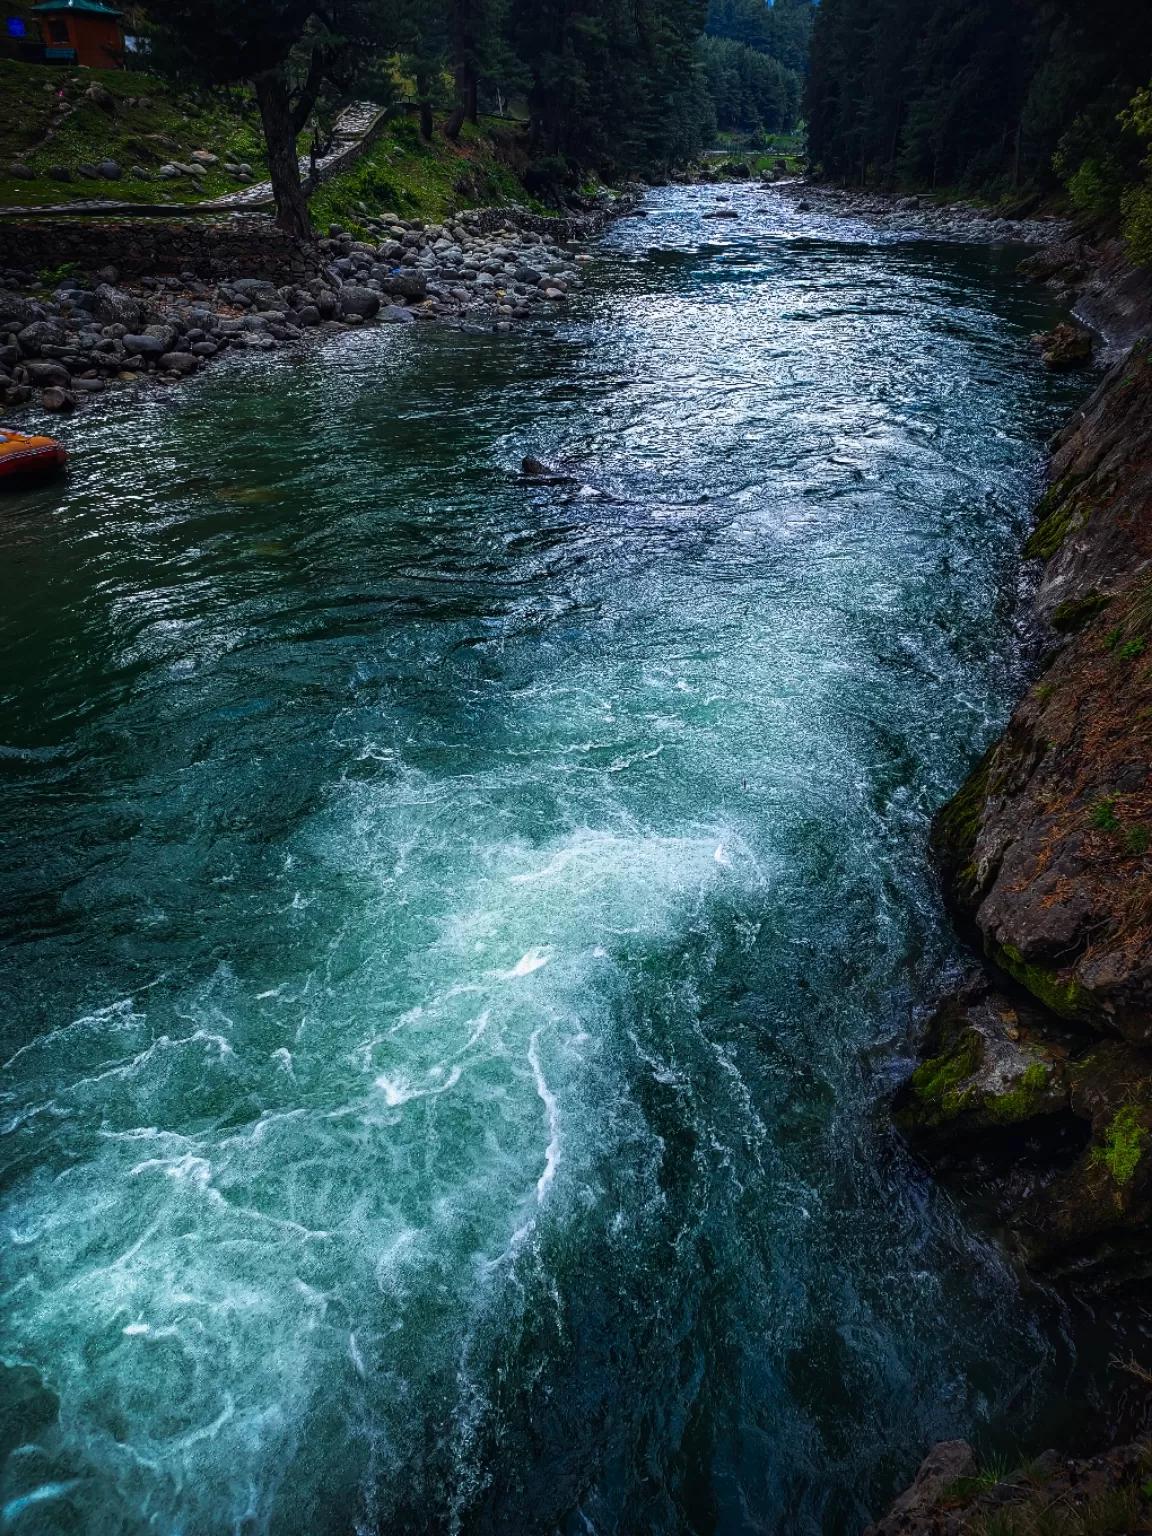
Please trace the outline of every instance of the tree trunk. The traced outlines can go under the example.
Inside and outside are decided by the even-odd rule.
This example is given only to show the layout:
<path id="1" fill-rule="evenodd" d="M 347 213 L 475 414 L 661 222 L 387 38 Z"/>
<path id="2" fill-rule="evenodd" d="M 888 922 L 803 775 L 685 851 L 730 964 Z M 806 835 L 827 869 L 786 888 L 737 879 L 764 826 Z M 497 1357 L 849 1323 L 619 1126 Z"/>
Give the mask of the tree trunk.
<path id="1" fill-rule="evenodd" d="M 289 88 L 285 79 L 277 72 L 272 71 L 255 77 L 255 88 L 267 149 L 270 175 L 277 208 L 277 225 L 301 239 L 310 240 L 313 234 L 307 202 L 300 179 L 295 133 L 293 125 Z"/>
<path id="2" fill-rule="evenodd" d="M 477 121 L 477 80 L 474 62 L 475 40 L 472 34 L 472 11 L 471 0 L 454 0 L 452 23 L 452 46 L 457 104 L 445 128 L 446 135 L 453 140 L 457 138 L 466 118 L 474 123 Z"/>
<path id="3" fill-rule="evenodd" d="M 424 140 L 431 140 L 434 132 L 434 124 L 431 97 L 432 83 L 427 73 L 422 68 L 416 71 L 416 83 L 419 109 L 420 131 Z"/>
<path id="4" fill-rule="evenodd" d="M 478 124 L 478 83 L 476 71 L 470 65 L 468 75 L 465 97 L 465 106 L 468 119 L 474 124 Z"/>

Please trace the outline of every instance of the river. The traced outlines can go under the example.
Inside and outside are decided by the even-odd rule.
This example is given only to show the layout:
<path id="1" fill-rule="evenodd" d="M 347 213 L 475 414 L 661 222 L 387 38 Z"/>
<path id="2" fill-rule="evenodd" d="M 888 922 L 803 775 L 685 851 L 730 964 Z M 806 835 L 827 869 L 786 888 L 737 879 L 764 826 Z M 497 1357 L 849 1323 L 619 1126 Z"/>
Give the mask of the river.
<path id="1" fill-rule="evenodd" d="M 1005 719 L 1022 684 L 1020 548 L 1050 435 L 1084 385 L 1046 377 L 1021 344 L 1058 314 L 1012 274 L 1021 252 L 897 241 L 805 213 L 758 189 L 732 192 L 741 221 L 702 221 L 713 192 L 667 188 L 600 242 L 588 289 L 554 329 L 477 335 L 435 327 L 354 332 L 306 355 L 224 363 L 167 403 L 109 396 L 63 429 L 75 453 L 68 481 L 0 504 L 0 649 L 4 1241 L 5 1527 L 21 1533 L 409 1532 L 852 1533 L 893 1494 L 933 1440 L 962 1434 L 1008 1456 L 1071 1432 L 1092 1390 L 1079 1317 L 1016 1271 L 903 1153 L 882 1112 L 934 989 L 963 963 L 924 859 L 928 821 Z M 575 465 L 573 485 L 528 485 L 515 474 L 524 453 Z"/>

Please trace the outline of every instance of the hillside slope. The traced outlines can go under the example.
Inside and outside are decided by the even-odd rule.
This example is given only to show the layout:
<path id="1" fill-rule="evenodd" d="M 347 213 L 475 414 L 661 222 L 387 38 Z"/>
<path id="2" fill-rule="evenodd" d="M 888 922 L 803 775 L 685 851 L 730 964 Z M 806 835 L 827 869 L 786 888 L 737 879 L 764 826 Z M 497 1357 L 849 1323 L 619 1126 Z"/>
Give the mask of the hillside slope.
<path id="1" fill-rule="evenodd" d="M 147 75 L 128 72 L 46 68 L 0 60 L 0 95 L 6 106 L 0 121 L 0 206 L 44 206 L 103 199 L 145 204 L 207 202 L 266 178 L 267 166 L 258 113 L 246 92 L 198 92 Z M 368 214 L 394 210 L 404 216 L 436 219 L 469 208 L 517 201 L 544 208 L 526 189 L 521 177 L 531 175 L 520 124 L 496 118 L 482 119 L 479 128 L 467 123 L 456 142 L 448 141 L 438 127 L 430 142 L 422 139 L 415 119 L 401 112 L 352 167 L 318 188 L 312 199 L 313 217 L 322 230 L 333 220 L 347 225 Z"/>

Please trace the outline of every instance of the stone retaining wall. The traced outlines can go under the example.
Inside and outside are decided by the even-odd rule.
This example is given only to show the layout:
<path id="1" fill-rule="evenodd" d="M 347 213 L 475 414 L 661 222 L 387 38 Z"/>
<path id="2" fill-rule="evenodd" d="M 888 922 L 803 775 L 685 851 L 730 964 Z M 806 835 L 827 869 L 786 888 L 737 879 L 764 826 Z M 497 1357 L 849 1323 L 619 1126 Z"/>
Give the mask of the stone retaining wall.
<path id="1" fill-rule="evenodd" d="M 92 274 L 107 266 L 115 266 L 121 279 L 191 272 L 205 280 L 242 277 L 267 278 L 278 285 L 309 280 L 325 259 L 315 247 L 295 240 L 264 216 L 221 219 L 16 219 L 0 221 L 0 267 L 34 274 L 73 262 L 81 272 Z M 608 210 L 566 217 L 548 217 L 515 207 L 481 209 L 469 221 L 484 234 L 508 225 L 559 240 L 585 238 L 599 231 L 613 216 Z"/>
<path id="2" fill-rule="evenodd" d="M 218 220 L 165 220 L 25 219 L 0 222 L 0 267 L 29 272 L 53 270 L 71 262 L 90 275 L 107 266 L 115 266 L 122 279 L 189 272 L 203 279 L 246 277 L 270 279 L 278 285 L 307 280 L 316 270 L 320 259 L 314 248 L 298 241 L 261 216 Z"/>
<path id="3" fill-rule="evenodd" d="M 539 234 L 555 240 L 579 239 L 587 238 L 603 229 L 611 220 L 616 209 L 564 217 L 541 215 L 513 206 L 482 209 L 470 216 L 470 221 L 484 234 L 503 227 L 513 227 Z"/>

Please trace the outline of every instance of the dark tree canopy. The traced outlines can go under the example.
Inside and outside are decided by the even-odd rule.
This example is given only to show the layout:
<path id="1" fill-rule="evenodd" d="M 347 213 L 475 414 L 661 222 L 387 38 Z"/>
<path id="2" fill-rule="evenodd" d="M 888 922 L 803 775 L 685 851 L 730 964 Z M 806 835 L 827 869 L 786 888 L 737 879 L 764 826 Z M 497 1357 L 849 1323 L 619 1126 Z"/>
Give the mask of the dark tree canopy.
<path id="1" fill-rule="evenodd" d="M 572 187 L 588 170 L 609 176 L 666 169 L 693 156 L 717 128 L 790 130 L 797 118 L 814 7 L 808 0 L 706 0 L 243 0 L 157 0 L 149 10 L 155 66 L 163 72 L 217 86 L 250 81 L 260 108 L 280 223 L 302 235 L 309 234 L 307 203 L 297 164 L 301 133 L 310 121 L 361 95 L 383 102 L 395 89 L 396 69 L 410 81 L 423 133 L 431 138 L 440 112 L 442 131 L 452 139 L 484 109 L 528 111 L 527 138 L 540 191 Z"/>
<path id="2" fill-rule="evenodd" d="M 806 105 L 810 154 L 826 175 L 843 180 L 969 190 L 1044 189 L 1088 160 L 1118 174 L 1140 149 L 1134 137 L 1127 145 L 1117 116 L 1152 73 L 1152 6 L 1143 0 L 907 0 L 823 0 L 816 13 Z"/>

